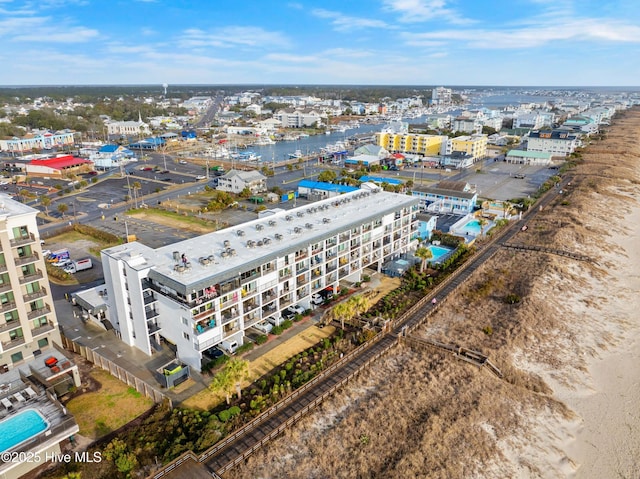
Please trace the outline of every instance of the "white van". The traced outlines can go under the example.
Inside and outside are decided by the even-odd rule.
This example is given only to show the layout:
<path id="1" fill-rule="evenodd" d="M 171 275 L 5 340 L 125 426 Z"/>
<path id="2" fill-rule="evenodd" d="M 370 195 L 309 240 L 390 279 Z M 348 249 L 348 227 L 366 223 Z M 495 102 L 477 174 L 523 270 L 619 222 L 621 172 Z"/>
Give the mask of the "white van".
<path id="1" fill-rule="evenodd" d="M 236 350 L 237 352 L 238 345 L 237 341 L 233 340 L 229 341 L 224 340 L 220 345 L 222 348 L 230 354 L 235 354 Z"/>

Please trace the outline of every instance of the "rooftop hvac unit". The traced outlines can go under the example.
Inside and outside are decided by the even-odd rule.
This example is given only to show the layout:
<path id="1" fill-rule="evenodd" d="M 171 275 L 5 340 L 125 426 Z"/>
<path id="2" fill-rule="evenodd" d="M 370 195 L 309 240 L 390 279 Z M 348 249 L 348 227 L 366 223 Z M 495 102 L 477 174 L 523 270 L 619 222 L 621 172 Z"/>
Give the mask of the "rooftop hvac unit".
<path id="1" fill-rule="evenodd" d="M 299 211 L 295 214 L 299 217 L 303 217 L 304 215 L 305 214 L 301 211 Z"/>
<path id="2" fill-rule="evenodd" d="M 264 244 L 262 240 L 260 240 L 257 242 L 257 246 L 259 247 L 262 247 Z"/>
<path id="3" fill-rule="evenodd" d="M 259 231 L 263 229 L 263 225 L 261 224 L 256 224 L 255 228 Z"/>
<path id="4" fill-rule="evenodd" d="M 236 256 L 237 253 L 235 249 L 231 249 L 229 253 L 230 255 L 235 256 Z"/>
<path id="5" fill-rule="evenodd" d="M 297 233 L 298 234 L 302 232 L 302 228 L 298 227 L 295 227 L 294 229 L 294 233 Z"/>
<path id="6" fill-rule="evenodd" d="M 173 259 L 174 261 L 179 262 L 180 260 L 180 255 L 179 251 L 173 251 L 172 256 L 173 254 Z"/>
<path id="7" fill-rule="evenodd" d="M 330 218 L 325 218 L 327 217 L 323 218 L 323 223 L 329 223 L 331 221 Z"/>
<path id="8" fill-rule="evenodd" d="M 307 229 L 311 229 L 313 228 L 313 224 L 311 223 L 306 223 L 305 226 Z"/>
<path id="9" fill-rule="evenodd" d="M 314 211 L 313 210 L 312 208 L 307 208 L 306 212 L 310 214 Z"/>
<path id="10" fill-rule="evenodd" d="M 179 265 L 175 265 L 174 268 L 175 271 L 180 272 L 184 272 L 185 268 L 185 266 Z"/>
<path id="11" fill-rule="evenodd" d="M 249 248 L 251 248 L 255 246 L 255 245 L 253 240 L 249 240 L 246 242 L 246 246 Z"/>
<path id="12" fill-rule="evenodd" d="M 270 238 L 263 238 L 263 242 L 265 245 L 270 244 L 271 241 Z"/>
<path id="13" fill-rule="evenodd" d="M 214 259 L 214 255 L 210 255 L 209 254 L 208 259 L 210 262 L 211 263 L 213 262 L 215 258 Z"/>
<path id="14" fill-rule="evenodd" d="M 230 245 L 230 241 L 228 240 L 224 240 L 224 245 L 225 247 L 229 247 Z"/>
<path id="15" fill-rule="evenodd" d="M 237 236 L 241 236 L 240 237 L 244 236 L 244 231 L 242 230 L 237 230 Z"/>
<path id="16" fill-rule="evenodd" d="M 281 240 L 283 239 L 283 235 L 278 233 L 276 234 L 275 235 L 275 239 L 277 240 Z"/>
<path id="17" fill-rule="evenodd" d="M 285 217 L 286 221 L 291 221 L 293 220 L 293 216 L 289 215 L 288 215 Z"/>
<path id="18" fill-rule="evenodd" d="M 275 220 L 269 220 L 268 224 L 270 225 L 268 226 L 276 226 L 276 224 L 277 224 Z"/>
<path id="19" fill-rule="evenodd" d="M 220 254 L 222 258 L 226 258 L 228 257 L 228 253 L 227 252 L 223 250 Z"/>

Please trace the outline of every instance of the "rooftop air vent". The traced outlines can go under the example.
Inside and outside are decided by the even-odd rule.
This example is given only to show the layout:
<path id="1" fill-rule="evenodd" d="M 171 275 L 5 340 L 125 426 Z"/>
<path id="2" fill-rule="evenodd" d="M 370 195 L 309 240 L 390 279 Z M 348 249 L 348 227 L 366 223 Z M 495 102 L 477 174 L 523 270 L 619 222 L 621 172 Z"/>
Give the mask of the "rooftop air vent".
<path id="1" fill-rule="evenodd" d="M 285 217 L 286 221 L 291 221 L 293 220 L 293 216 L 289 215 L 288 215 Z"/>
<path id="2" fill-rule="evenodd" d="M 263 229 L 265 227 L 261 224 L 256 224 L 255 228 L 259 231 Z"/>
<path id="3" fill-rule="evenodd" d="M 305 226 L 307 229 L 311 229 L 313 228 L 313 224 L 311 223 L 306 223 Z"/>
<path id="4" fill-rule="evenodd" d="M 271 243 L 271 239 L 269 238 L 264 238 L 263 241 L 264 244 L 266 245 Z"/>
<path id="5" fill-rule="evenodd" d="M 307 208 L 306 212 L 309 214 L 311 214 L 313 211 L 313 209 L 311 208 Z"/>
<path id="6" fill-rule="evenodd" d="M 294 229 L 294 233 L 298 234 L 302 232 L 302 228 L 299 227 L 295 227 Z"/>
<path id="7" fill-rule="evenodd" d="M 281 240 L 283 239 L 283 235 L 278 233 L 276 234 L 275 235 L 275 239 L 277 240 Z"/>
<path id="8" fill-rule="evenodd" d="M 325 217 L 324 219 L 323 217 L 323 223 L 329 223 L 331 221 L 330 218 Z"/>
<path id="9" fill-rule="evenodd" d="M 276 224 L 277 224 L 275 220 L 269 220 L 269 223 L 268 221 L 269 226 L 276 226 Z"/>
<path id="10" fill-rule="evenodd" d="M 258 247 L 262 247 L 264 244 L 262 240 L 258 240 L 260 241 L 257 241 L 257 245 Z"/>
<path id="11" fill-rule="evenodd" d="M 214 259 L 215 259 L 214 256 L 215 255 L 209 255 L 208 258 L 209 262 L 212 263 L 213 263 Z"/>
<path id="12" fill-rule="evenodd" d="M 235 256 L 236 256 L 237 253 L 235 249 L 231 249 L 229 252 L 230 255 Z"/>
<path id="13" fill-rule="evenodd" d="M 222 251 L 221 253 L 221 257 L 223 258 L 227 258 L 228 257 L 228 253 L 226 251 Z"/>
<path id="14" fill-rule="evenodd" d="M 172 256 L 174 261 L 179 262 L 180 260 L 180 255 L 179 251 L 173 251 Z"/>
<path id="15" fill-rule="evenodd" d="M 237 230 L 237 236 L 241 236 L 240 237 L 244 236 L 244 231 L 242 230 Z"/>
<path id="16" fill-rule="evenodd" d="M 303 217 L 304 216 L 304 212 L 300 211 L 299 211 L 295 214 L 299 217 Z"/>
<path id="17" fill-rule="evenodd" d="M 228 240 L 224 240 L 224 245 L 225 247 L 229 247 L 230 245 L 230 241 Z"/>

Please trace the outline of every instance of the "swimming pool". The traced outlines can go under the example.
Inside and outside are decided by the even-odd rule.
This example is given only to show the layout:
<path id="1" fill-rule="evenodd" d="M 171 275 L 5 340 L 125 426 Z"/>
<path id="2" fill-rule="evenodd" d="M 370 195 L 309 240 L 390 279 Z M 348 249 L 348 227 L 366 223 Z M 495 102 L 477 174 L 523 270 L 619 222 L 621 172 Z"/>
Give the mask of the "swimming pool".
<path id="1" fill-rule="evenodd" d="M 494 226 L 494 223 L 488 220 L 482 228 L 478 219 L 473 219 L 460 226 L 455 228 L 456 234 L 465 235 L 479 236 L 483 233 L 485 233 Z"/>
<path id="2" fill-rule="evenodd" d="M 48 429 L 49 425 L 43 416 L 37 411 L 33 409 L 27 409 L 9 417 L 0 422 L 0 452 L 6 451 L 26 441 L 36 435 Z"/>
<path id="3" fill-rule="evenodd" d="M 427 261 L 436 263 L 441 261 L 445 257 L 453 251 L 452 249 L 440 246 L 432 245 L 428 246 L 428 248 L 432 253 L 432 258 Z"/>

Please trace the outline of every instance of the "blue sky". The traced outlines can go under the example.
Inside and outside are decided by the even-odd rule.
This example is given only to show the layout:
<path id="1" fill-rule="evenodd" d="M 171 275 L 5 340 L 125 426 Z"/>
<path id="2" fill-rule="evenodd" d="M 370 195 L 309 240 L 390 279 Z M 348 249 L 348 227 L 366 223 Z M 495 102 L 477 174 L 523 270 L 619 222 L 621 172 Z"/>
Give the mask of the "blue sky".
<path id="1" fill-rule="evenodd" d="M 637 0 L 601 1 L 581 0 L 338 0 L 281 2 L 268 0 L 192 0 L 0 0 L 0 85 L 83 84 L 249 84 L 321 84 L 635 86 L 640 84 L 640 5 Z"/>

